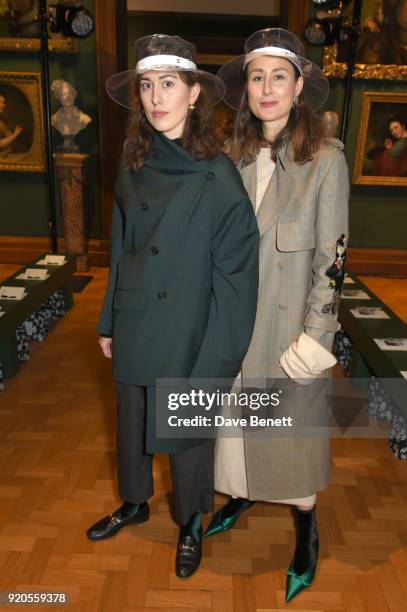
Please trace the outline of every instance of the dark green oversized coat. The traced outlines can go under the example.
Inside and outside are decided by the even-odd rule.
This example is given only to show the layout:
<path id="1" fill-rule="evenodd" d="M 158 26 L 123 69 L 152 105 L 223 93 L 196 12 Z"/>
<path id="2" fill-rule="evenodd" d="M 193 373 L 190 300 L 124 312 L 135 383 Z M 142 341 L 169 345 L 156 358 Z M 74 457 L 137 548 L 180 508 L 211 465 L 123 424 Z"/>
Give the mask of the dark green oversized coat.
<path id="1" fill-rule="evenodd" d="M 155 438 L 154 387 L 158 378 L 183 378 L 192 380 L 214 378 L 235 378 L 249 345 L 255 321 L 258 284 L 258 254 L 259 234 L 252 206 L 238 172 L 231 161 L 223 154 L 210 161 L 197 161 L 175 142 L 157 133 L 148 157 L 138 173 L 120 164 L 116 188 L 116 199 L 113 215 L 110 272 L 108 285 L 98 328 L 99 333 L 113 338 L 113 377 L 120 382 L 148 387 L 150 391 L 147 397 L 147 452 L 178 452 L 198 442 L 185 439 L 161 440 Z"/>

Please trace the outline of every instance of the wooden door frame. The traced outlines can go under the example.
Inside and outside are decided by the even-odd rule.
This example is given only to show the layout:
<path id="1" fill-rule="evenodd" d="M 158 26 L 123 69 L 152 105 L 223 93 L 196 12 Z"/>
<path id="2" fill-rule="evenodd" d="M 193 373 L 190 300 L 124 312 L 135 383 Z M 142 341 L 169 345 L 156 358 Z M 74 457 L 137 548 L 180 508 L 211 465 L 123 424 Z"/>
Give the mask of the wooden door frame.
<path id="1" fill-rule="evenodd" d="M 108 240 L 110 236 L 112 208 L 114 199 L 116 174 L 127 113 L 111 100 L 106 91 L 105 86 L 106 80 L 111 74 L 127 69 L 127 0 L 94 0 L 97 67 L 99 130 L 101 227 L 102 246 L 109 250 Z"/>
<path id="2" fill-rule="evenodd" d="M 309 18 L 311 3 L 309 0 L 280 0 L 280 9 L 281 27 L 285 28 L 294 33 L 303 40 L 303 35 L 304 27 Z"/>

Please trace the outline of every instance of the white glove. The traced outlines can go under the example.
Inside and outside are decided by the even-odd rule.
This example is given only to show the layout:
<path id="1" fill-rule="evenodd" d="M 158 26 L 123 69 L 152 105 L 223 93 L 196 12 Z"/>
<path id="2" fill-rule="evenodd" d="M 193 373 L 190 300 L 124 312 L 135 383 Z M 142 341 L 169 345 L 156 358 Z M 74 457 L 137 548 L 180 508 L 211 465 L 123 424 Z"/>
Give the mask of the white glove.
<path id="1" fill-rule="evenodd" d="M 318 342 L 304 332 L 285 350 L 280 359 L 280 365 L 288 376 L 300 384 L 306 385 L 312 383 L 314 379 L 319 377 L 323 371 L 335 365 L 337 361 L 333 354 L 327 350 Z"/>

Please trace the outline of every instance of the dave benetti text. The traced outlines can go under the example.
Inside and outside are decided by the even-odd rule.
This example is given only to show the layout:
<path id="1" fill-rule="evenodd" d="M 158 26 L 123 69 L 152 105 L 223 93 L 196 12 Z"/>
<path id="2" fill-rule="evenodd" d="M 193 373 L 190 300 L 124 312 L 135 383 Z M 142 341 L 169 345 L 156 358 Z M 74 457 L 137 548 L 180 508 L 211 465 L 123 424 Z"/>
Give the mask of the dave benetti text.
<path id="1" fill-rule="evenodd" d="M 199 415 L 191 418 L 179 417 L 172 415 L 168 419 L 168 424 L 172 427 L 226 427 L 293 427 L 293 421 L 292 417 L 272 418 L 261 418 L 256 415 L 252 415 L 248 418 L 227 418 L 220 415 L 217 415 L 213 417 Z"/>

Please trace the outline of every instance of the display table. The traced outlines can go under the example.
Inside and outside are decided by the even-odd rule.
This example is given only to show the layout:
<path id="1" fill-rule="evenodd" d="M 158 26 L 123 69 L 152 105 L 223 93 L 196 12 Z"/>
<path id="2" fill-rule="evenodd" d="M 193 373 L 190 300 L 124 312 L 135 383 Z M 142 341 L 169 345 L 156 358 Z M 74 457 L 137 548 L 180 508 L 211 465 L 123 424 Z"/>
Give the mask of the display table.
<path id="1" fill-rule="evenodd" d="M 343 285 L 344 291 L 351 290 L 362 290 L 369 296 L 371 300 L 359 299 L 341 299 L 338 318 L 347 335 L 351 338 L 353 346 L 351 377 L 362 378 L 369 372 L 378 378 L 385 379 L 403 378 L 401 371 L 407 371 L 407 350 L 381 350 L 374 339 L 381 338 L 407 338 L 407 325 L 354 275 L 348 275 L 355 283 Z M 388 315 L 389 319 L 356 318 L 350 310 L 357 307 L 379 307 Z M 401 412 L 407 419 L 407 403 L 400 402 L 398 398 L 394 398 Z"/>
<path id="2" fill-rule="evenodd" d="M 399 458 L 407 459 L 407 380 L 404 380 L 407 372 L 407 350 L 382 350 L 374 339 L 386 339 L 388 348 L 394 347 L 397 339 L 407 339 L 407 325 L 384 303 L 354 275 L 347 275 L 353 283 L 346 283 L 343 288 L 345 293 L 349 290 L 362 291 L 371 299 L 341 298 L 338 318 L 345 335 L 339 332 L 336 346 L 338 359 L 350 377 L 357 380 L 366 379 L 368 398 L 369 414 L 375 418 L 389 420 L 392 425 L 390 436 L 390 446 Z M 366 308 L 380 308 L 389 318 L 356 318 L 351 310 Z"/>
<path id="3" fill-rule="evenodd" d="M 59 265 L 37 265 L 45 256 L 39 257 L 32 263 L 19 269 L 15 274 L 2 281 L 1 286 L 16 287 L 24 287 L 29 294 L 19 301 L 0 299 L 0 307 L 4 313 L 0 318 L 0 362 L 4 378 L 10 378 L 17 373 L 22 360 L 18 358 L 17 344 L 18 340 L 16 333 L 20 327 L 33 313 L 37 311 L 59 290 L 63 293 L 64 305 L 64 311 L 68 310 L 73 306 L 72 283 L 72 276 L 75 270 L 75 256 L 66 255 L 66 263 Z M 22 280 L 15 278 L 25 271 L 27 267 L 32 268 L 44 268 L 48 270 L 49 277 L 44 280 Z"/>

